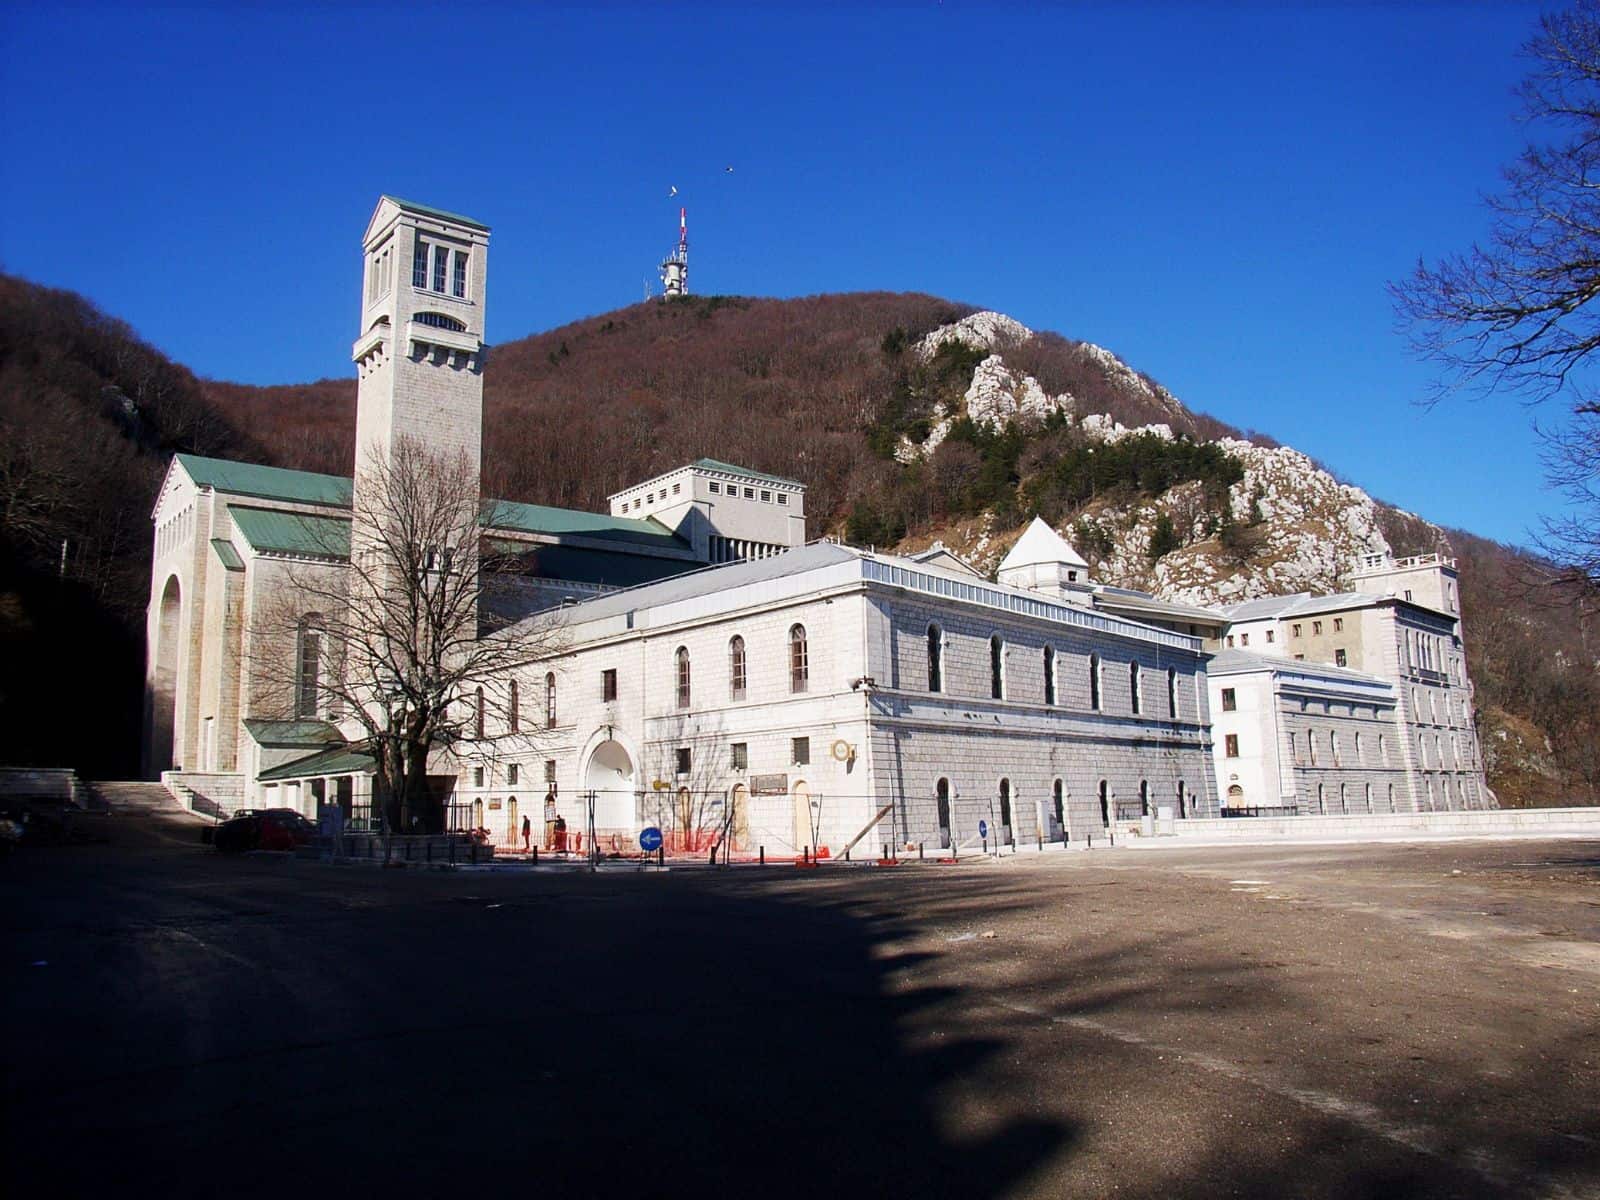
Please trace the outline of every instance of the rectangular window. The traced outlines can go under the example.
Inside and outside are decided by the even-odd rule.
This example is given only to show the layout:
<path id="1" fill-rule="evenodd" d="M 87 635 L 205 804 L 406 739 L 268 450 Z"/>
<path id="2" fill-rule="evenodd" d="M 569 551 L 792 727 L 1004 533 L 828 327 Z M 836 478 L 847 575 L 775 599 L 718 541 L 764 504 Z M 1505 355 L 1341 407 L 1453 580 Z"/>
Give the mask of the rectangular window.
<path id="1" fill-rule="evenodd" d="M 1294 659 L 1298 661 L 1303 660 L 1305 656 L 1302 654 L 1294 654 Z"/>
<path id="2" fill-rule="evenodd" d="M 1240 634 L 1240 643 L 1241 647 L 1248 646 L 1249 644 L 1249 636 L 1248 632 Z"/>
<path id="3" fill-rule="evenodd" d="M 473 769 L 473 786 L 481 789 L 484 785 L 485 773 L 483 766 L 475 766 Z"/>
<path id="4" fill-rule="evenodd" d="M 808 765 L 810 761 L 809 737 L 800 737 L 791 739 L 791 761 L 793 765 Z"/>
<path id="5" fill-rule="evenodd" d="M 672 494 L 677 495 L 681 493 L 681 483 L 674 483 L 672 486 Z"/>
<path id="6" fill-rule="evenodd" d="M 743 490 L 743 497 L 746 499 L 755 499 L 755 489 L 751 487 L 745 487 Z"/>
<path id="7" fill-rule="evenodd" d="M 1333 628 L 1335 632 L 1339 632 L 1343 631 L 1344 623 L 1342 618 L 1334 618 L 1333 623 Z"/>
<path id="8" fill-rule="evenodd" d="M 602 701 L 615 701 L 617 697 L 617 669 L 605 669 L 602 673 Z"/>
<path id="9" fill-rule="evenodd" d="M 1344 667 L 1347 665 L 1347 658 L 1346 651 L 1342 648 L 1335 649 L 1335 662 L 1337 666 Z"/>
<path id="10" fill-rule="evenodd" d="M 1321 621 L 1313 621 L 1313 636 L 1318 636 L 1322 634 L 1323 630 Z"/>
<path id="11" fill-rule="evenodd" d="M 1302 635 L 1302 626 L 1298 623 L 1292 624 L 1291 632 L 1291 636 L 1295 638 L 1300 638 Z"/>
<path id="12" fill-rule="evenodd" d="M 772 503 L 772 493 L 767 490 L 762 490 L 760 494 L 760 498 L 762 502 L 768 503 Z"/>
<path id="13" fill-rule="evenodd" d="M 553 792 L 556 787 L 556 769 L 557 765 L 556 760 L 545 760 L 545 780 L 548 790 Z"/>
<path id="14" fill-rule="evenodd" d="M 675 750 L 675 770 L 677 775 L 686 776 L 691 773 L 692 757 L 690 747 L 680 747 Z"/>
<path id="15" fill-rule="evenodd" d="M 743 771 L 748 769 L 748 743 L 731 743 L 730 749 L 733 769 L 737 771 Z"/>
<path id="16" fill-rule="evenodd" d="M 708 485 L 711 494 L 720 494 L 720 487 L 719 483 L 715 481 L 711 481 Z"/>
<path id="17" fill-rule="evenodd" d="M 1223 688 L 1221 691 L 1221 703 L 1223 711 L 1236 711 L 1236 692 L 1234 688 Z"/>
<path id="18" fill-rule="evenodd" d="M 777 496 L 777 503 L 781 506 L 786 506 L 788 501 L 787 494 L 779 493 Z"/>
<path id="19" fill-rule="evenodd" d="M 464 251 L 456 250 L 453 257 L 453 296 L 463 299 L 466 295 L 467 267 L 467 255 Z"/>
<path id="20" fill-rule="evenodd" d="M 1234 734 L 1228 734 L 1225 738 L 1225 756 L 1229 758 L 1237 758 L 1239 755 L 1239 744 L 1238 735 Z"/>
<path id="21" fill-rule="evenodd" d="M 1235 636 L 1230 634 L 1226 636 L 1226 646 L 1232 648 L 1235 644 Z"/>
<path id="22" fill-rule="evenodd" d="M 413 274 L 413 287 L 418 288 L 425 288 L 427 284 L 428 260 L 429 246 L 419 237 L 415 242 L 414 249 Z"/>
<path id="23" fill-rule="evenodd" d="M 507 765 L 507 782 L 508 786 L 516 786 L 519 781 L 519 766 L 515 762 Z"/>
<path id="24" fill-rule="evenodd" d="M 450 253 L 447 247 L 437 245 L 434 249 L 433 262 L 433 291 L 444 294 L 446 287 L 447 261 Z"/>
<path id="25" fill-rule="evenodd" d="M 1267 643 L 1271 644 L 1275 642 L 1275 631 L 1269 628 L 1265 633 L 1265 638 Z"/>

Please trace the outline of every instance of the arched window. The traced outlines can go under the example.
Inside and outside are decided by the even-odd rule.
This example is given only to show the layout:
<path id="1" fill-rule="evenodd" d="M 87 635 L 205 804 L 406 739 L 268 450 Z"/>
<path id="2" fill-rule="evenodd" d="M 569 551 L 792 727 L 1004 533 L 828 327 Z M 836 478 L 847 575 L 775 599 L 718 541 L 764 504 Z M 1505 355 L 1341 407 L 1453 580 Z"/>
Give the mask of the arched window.
<path id="1" fill-rule="evenodd" d="M 1098 654 L 1091 654 L 1089 661 L 1090 704 L 1092 709 L 1098 711 L 1102 708 L 1101 685 L 1101 661 Z"/>
<path id="2" fill-rule="evenodd" d="M 1108 782 L 1102 778 L 1098 785 L 1098 795 L 1101 818 L 1103 827 L 1109 827 L 1111 823 L 1111 818 L 1109 805 Z"/>
<path id="3" fill-rule="evenodd" d="M 1357 731 L 1354 735 L 1354 744 L 1355 758 L 1357 765 L 1364 765 L 1363 752 L 1363 744 L 1361 731 Z"/>
<path id="4" fill-rule="evenodd" d="M 1009 779 L 1001 778 L 999 785 L 1000 813 L 1000 825 L 1002 829 L 1008 830 L 1011 825 L 1011 787 Z M 1000 839 L 999 831 L 996 831 L 996 842 Z"/>
<path id="5" fill-rule="evenodd" d="M 546 724 L 547 728 L 554 728 L 557 723 L 557 703 L 556 676 L 552 671 L 545 676 Z"/>
<path id="6" fill-rule="evenodd" d="M 485 689 L 481 686 L 477 686 L 475 693 L 475 715 L 474 719 L 475 737 L 482 740 L 485 736 Z"/>
<path id="7" fill-rule="evenodd" d="M 676 708 L 688 708 L 691 703 L 691 674 L 689 650 L 681 645 L 675 652 Z"/>
<path id="8" fill-rule="evenodd" d="M 1064 807 L 1064 785 L 1062 779 L 1055 779 L 1053 786 L 1053 806 L 1057 828 L 1064 831 L 1066 827 Z"/>
<path id="9" fill-rule="evenodd" d="M 933 693 L 942 692 L 943 672 L 943 638 L 941 628 L 936 624 L 929 624 L 927 632 L 928 676 L 928 690 Z"/>
<path id="10" fill-rule="evenodd" d="M 1307 744 L 1308 748 L 1310 765 L 1314 766 L 1318 763 L 1314 730 L 1307 729 Z"/>
<path id="11" fill-rule="evenodd" d="M 1228 786 L 1227 793 L 1229 808 L 1242 806 L 1244 795 L 1243 787 L 1237 784 Z"/>
<path id="12" fill-rule="evenodd" d="M 792 693 L 803 693 L 808 691 L 809 677 L 809 661 L 806 629 L 802 625 L 796 624 L 789 630 L 789 661 L 790 689 Z"/>
<path id="13" fill-rule="evenodd" d="M 936 790 L 937 819 L 940 830 L 947 833 L 950 827 L 950 788 L 948 779 L 942 777 L 937 781 Z"/>
<path id="14" fill-rule="evenodd" d="M 1325 793 L 1324 784 L 1320 783 L 1317 786 L 1317 805 L 1319 814 L 1326 814 Z"/>
<path id="15" fill-rule="evenodd" d="M 1335 766 L 1341 765 L 1340 746 L 1337 730 L 1334 730 L 1330 732 L 1330 748 L 1333 762 Z"/>
<path id="16" fill-rule="evenodd" d="M 509 684 L 508 695 L 508 728 L 511 733 L 519 733 L 520 721 L 520 705 L 519 686 L 516 679 L 512 679 Z"/>
<path id="17" fill-rule="evenodd" d="M 1139 789 L 1140 797 L 1140 804 L 1141 816 L 1150 816 L 1149 791 L 1148 780 L 1141 780 Z"/>
<path id="18" fill-rule="evenodd" d="M 295 715 L 306 718 L 317 717 L 322 707 L 321 680 L 323 652 L 323 620 L 320 614 L 310 612 L 302 618 L 297 628 Z"/>
<path id="19" fill-rule="evenodd" d="M 1131 712 L 1137 715 L 1141 713 L 1140 668 L 1138 662 L 1130 663 L 1130 690 Z"/>
<path id="20" fill-rule="evenodd" d="M 1369 781 L 1365 786 L 1365 800 L 1366 812 L 1370 814 L 1373 812 L 1373 801 L 1372 786 Z"/>
<path id="21" fill-rule="evenodd" d="M 1347 791 L 1347 785 L 1341 782 L 1339 791 L 1340 809 L 1341 814 L 1348 814 Z"/>
<path id="22" fill-rule="evenodd" d="M 1385 734 L 1380 734 L 1378 740 L 1378 746 L 1380 762 L 1382 765 L 1387 766 L 1389 761 L 1388 754 L 1388 748 Z"/>
<path id="23" fill-rule="evenodd" d="M 1176 785 L 1177 813 L 1178 817 L 1182 819 L 1187 817 L 1186 790 L 1184 781 L 1179 780 Z"/>
<path id="24" fill-rule="evenodd" d="M 742 636 L 734 636 L 729 643 L 729 662 L 730 698 L 736 701 L 745 699 L 747 690 L 747 662 L 745 642 Z"/>
<path id="25" fill-rule="evenodd" d="M 1055 677 L 1056 657 L 1053 646 L 1045 645 L 1043 653 L 1044 688 L 1044 699 L 1046 705 L 1054 706 L 1056 702 L 1056 681 Z"/>
<path id="26" fill-rule="evenodd" d="M 1393 814 L 1396 810 L 1395 805 L 1396 797 L 1394 784 L 1388 784 L 1388 811 Z"/>
<path id="27" fill-rule="evenodd" d="M 1004 642 L 1000 635 L 996 634 L 990 638 L 991 697 L 998 699 L 1004 698 Z"/>
<path id="28" fill-rule="evenodd" d="M 1167 690 L 1169 713 L 1169 719 L 1177 720 L 1177 673 L 1174 667 L 1167 670 Z"/>

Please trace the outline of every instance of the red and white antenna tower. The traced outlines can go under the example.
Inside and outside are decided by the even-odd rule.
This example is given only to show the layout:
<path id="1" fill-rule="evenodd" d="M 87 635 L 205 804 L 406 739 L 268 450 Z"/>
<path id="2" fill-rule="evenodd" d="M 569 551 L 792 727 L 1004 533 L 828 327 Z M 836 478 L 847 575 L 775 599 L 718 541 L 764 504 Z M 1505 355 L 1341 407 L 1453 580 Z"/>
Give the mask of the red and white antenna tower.
<path id="1" fill-rule="evenodd" d="M 686 227 L 686 208 L 680 206 L 680 222 L 679 237 L 676 249 L 660 264 L 660 270 L 664 296 L 669 298 L 688 294 L 687 275 L 687 261 L 688 247 Z"/>

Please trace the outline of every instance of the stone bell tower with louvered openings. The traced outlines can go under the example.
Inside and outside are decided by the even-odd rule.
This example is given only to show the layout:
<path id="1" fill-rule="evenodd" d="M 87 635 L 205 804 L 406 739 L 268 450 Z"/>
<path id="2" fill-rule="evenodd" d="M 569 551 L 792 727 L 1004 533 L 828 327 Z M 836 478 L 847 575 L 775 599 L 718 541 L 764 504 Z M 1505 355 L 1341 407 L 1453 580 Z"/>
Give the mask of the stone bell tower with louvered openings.
<path id="1" fill-rule="evenodd" d="M 359 374 L 355 473 L 357 504 L 361 503 L 362 480 L 377 456 L 388 457 L 397 438 L 413 437 L 441 456 L 464 454 L 475 475 L 481 467 L 482 394 L 488 227 L 467 217 L 384 195 L 380 200 L 364 235 L 361 333 L 351 353 Z"/>

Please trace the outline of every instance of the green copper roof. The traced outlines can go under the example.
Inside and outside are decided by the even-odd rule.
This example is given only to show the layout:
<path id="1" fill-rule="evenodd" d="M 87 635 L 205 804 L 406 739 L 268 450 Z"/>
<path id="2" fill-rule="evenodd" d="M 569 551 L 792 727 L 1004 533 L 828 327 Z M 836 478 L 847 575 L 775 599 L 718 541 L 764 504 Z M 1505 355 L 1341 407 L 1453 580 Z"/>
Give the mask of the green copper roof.
<path id="1" fill-rule="evenodd" d="M 334 560 L 347 560 L 349 556 L 351 521 L 347 518 L 326 517 L 230 504 L 228 511 L 238 531 L 257 552 L 286 554 Z"/>
<path id="2" fill-rule="evenodd" d="M 370 752 L 351 746 L 339 745 L 311 755 L 305 758 L 276 766 L 260 773 L 257 780 L 264 782 L 298 779 L 305 777 L 365 773 L 374 771 L 374 759 Z"/>
<path id="3" fill-rule="evenodd" d="M 625 518 L 568 509 L 506 501 L 486 501 L 483 522 L 489 528 L 535 533 L 579 535 L 596 539 L 682 550 L 688 549 L 688 544 L 663 525 L 652 519 Z"/>
<path id="4" fill-rule="evenodd" d="M 487 231 L 490 227 L 470 217 L 410 201 L 391 195 L 386 194 L 383 198 L 391 201 L 406 210 L 420 213 L 456 223 Z"/>
<path id="5" fill-rule="evenodd" d="M 187 454 L 177 454 L 176 459 L 197 485 L 209 487 L 219 492 L 260 498 L 349 508 L 352 503 L 353 484 L 350 478 L 203 457 Z"/>
<path id="6" fill-rule="evenodd" d="M 334 725 L 327 721 L 306 718 L 289 720 L 276 720 L 247 718 L 242 723 L 253 739 L 261 746 L 321 748 L 331 745 L 343 746 L 345 740 Z"/>
<path id="7" fill-rule="evenodd" d="M 235 547 L 226 538 L 212 538 L 211 546 L 226 569 L 230 571 L 240 571 L 244 570 L 244 564 Z"/>
<path id="8" fill-rule="evenodd" d="M 795 486 L 803 486 L 798 480 L 758 472 L 736 465 L 708 458 L 701 458 L 694 461 L 691 466 L 723 472 L 752 479 Z"/>

